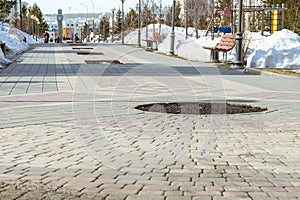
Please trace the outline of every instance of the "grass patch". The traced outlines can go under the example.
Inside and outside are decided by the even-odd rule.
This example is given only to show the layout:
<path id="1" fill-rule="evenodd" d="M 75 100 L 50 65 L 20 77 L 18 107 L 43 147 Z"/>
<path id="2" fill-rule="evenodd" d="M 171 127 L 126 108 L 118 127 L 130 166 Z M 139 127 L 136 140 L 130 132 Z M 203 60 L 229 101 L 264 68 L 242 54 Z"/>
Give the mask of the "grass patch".
<path id="1" fill-rule="evenodd" d="M 162 55 L 176 58 L 184 60 L 188 61 L 186 60 L 189 60 L 185 58 L 177 55 L 169 55 L 166 53 L 160 52 L 156 52 L 152 51 L 155 53 Z"/>
<path id="2" fill-rule="evenodd" d="M 233 67 L 229 64 L 218 63 L 214 63 L 215 65 L 216 66 L 220 68 L 222 68 L 230 70 L 236 70 L 236 68 L 231 68 Z"/>
<path id="3" fill-rule="evenodd" d="M 273 68 L 275 69 L 271 68 L 259 68 L 259 70 L 270 72 L 284 75 L 293 76 L 300 77 L 300 73 L 296 73 L 290 70 L 294 70 L 292 69 L 283 69 Z"/>

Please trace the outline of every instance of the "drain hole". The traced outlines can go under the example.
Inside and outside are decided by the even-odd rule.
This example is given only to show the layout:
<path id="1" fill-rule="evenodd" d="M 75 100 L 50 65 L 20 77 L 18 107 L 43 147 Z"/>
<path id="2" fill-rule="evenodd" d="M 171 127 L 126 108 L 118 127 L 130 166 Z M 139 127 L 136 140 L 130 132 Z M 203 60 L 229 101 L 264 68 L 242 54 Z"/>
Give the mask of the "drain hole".
<path id="1" fill-rule="evenodd" d="M 79 55 L 104 55 L 104 54 L 100 52 L 96 52 L 84 51 L 77 51 L 79 52 L 75 52 Z"/>
<path id="2" fill-rule="evenodd" d="M 267 110 L 267 108 L 256 107 L 254 106 L 243 104 L 218 103 L 200 102 L 182 102 L 178 103 L 155 103 L 136 106 L 135 109 L 152 112 L 170 113 L 173 114 L 193 114 L 197 115 L 202 114 L 234 114 L 243 113 L 262 112 Z"/>
<path id="3" fill-rule="evenodd" d="M 116 64 L 124 64 L 122 63 L 118 60 L 86 60 L 84 61 L 88 64 L 101 64 L 105 63 Z"/>
<path id="4" fill-rule="evenodd" d="M 95 49 L 91 47 L 73 47 L 72 49 L 76 50 L 85 49 L 90 50 L 91 49 Z"/>
<path id="5" fill-rule="evenodd" d="M 87 44 L 80 44 L 74 43 L 76 44 L 73 43 L 67 44 L 70 46 L 87 46 Z"/>

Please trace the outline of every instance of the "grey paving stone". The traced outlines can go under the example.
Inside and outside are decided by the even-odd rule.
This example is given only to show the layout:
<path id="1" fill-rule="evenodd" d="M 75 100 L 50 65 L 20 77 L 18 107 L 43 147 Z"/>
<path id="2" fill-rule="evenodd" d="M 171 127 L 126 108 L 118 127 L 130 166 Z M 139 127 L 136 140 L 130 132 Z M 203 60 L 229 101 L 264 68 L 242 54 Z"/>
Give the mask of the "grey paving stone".
<path id="1" fill-rule="evenodd" d="M 0 198 L 7 196 L 33 199 L 39 197 L 57 199 L 220 199 L 293 199 L 298 198 L 300 172 L 298 159 L 299 155 L 299 96 L 300 86 L 298 78 L 274 77 L 245 75 L 240 71 L 220 69 L 207 63 L 186 61 L 153 53 L 145 53 L 142 49 L 119 45 L 101 44 L 91 44 L 96 50 L 104 53 L 103 59 L 117 59 L 125 64 L 113 66 L 109 64 L 85 65 L 84 59 L 99 59 L 99 57 L 77 56 L 71 46 L 58 44 L 38 45 L 33 49 L 19 56 L 16 62 L 0 72 L 0 173 Z M 268 107 L 268 112 L 236 115 L 199 115 L 168 115 L 164 113 L 150 113 L 134 110 L 135 105 L 157 102 L 219 100 L 225 99 L 231 102 L 248 104 Z M 38 185 L 28 191 L 28 182 Z M 16 189 L 8 191 L 17 185 Z"/>

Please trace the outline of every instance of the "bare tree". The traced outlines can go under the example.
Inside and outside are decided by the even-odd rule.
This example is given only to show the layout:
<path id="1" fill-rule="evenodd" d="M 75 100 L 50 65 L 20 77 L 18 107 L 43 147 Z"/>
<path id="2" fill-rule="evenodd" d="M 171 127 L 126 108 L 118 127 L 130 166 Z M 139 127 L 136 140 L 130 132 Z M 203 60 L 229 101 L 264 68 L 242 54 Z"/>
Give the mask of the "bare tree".
<path id="1" fill-rule="evenodd" d="M 205 27 L 206 20 L 207 14 L 207 0 L 187 0 L 187 7 L 188 17 L 192 24 L 195 29 L 196 33 L 196 37 L 198 40 L 198 30 L 203 27 Z"/>

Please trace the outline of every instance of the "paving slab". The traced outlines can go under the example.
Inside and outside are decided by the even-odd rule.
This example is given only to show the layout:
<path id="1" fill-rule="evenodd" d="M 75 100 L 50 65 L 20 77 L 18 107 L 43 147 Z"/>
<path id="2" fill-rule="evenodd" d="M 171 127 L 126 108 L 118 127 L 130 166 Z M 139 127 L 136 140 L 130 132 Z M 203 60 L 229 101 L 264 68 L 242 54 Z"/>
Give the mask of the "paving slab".
<path id="1" fill-rule="evenodd" d="M 50 44 L 37 46 L 17 57 L 15 62 L 0 71 L 0 199 L 170 199 L 298 199 L 300 192 L 300 165 L 298 161 L 300 142 L 299 104 L 300 98 L 300 82 L 298 77 L 254 75 L 244 74 L 242 70 L 232 70 L 217 68 L 208 63 L 189 61 L 148 52 L 138 48 L 113 44 L 89 44 L 94 52 L 101 52 L 101 55 L 78 55 L 73 47 L 67 44 Z M 241 103 L 269 108 L 266 112 L 230 115 L 197 115 L 145 112 L 135 109 L 137 105 L 159 102 L 195 102 L 198 101 Z M 117 64 L 107 62 L 110 60 L 119 60 Z"/>

